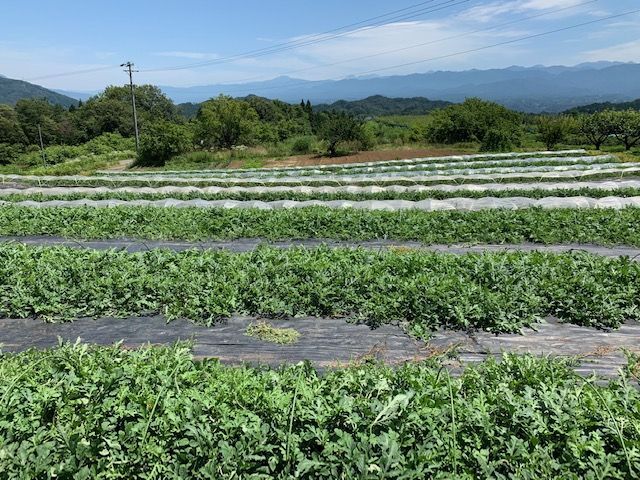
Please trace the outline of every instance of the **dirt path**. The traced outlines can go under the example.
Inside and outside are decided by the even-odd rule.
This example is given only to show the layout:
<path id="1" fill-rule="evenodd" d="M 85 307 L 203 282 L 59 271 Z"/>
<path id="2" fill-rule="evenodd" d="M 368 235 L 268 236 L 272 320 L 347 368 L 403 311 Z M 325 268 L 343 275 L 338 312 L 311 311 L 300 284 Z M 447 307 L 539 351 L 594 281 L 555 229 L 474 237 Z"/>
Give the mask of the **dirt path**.
<path id="1" fill-rule="evenodd" d="M 607 332 L 560 323 L 552 319 L 524 330 L 522 335 L 515 334 L 496 336 L 483 332 L 469 333 L 453 331 L 440 331 L 428 342 L 418 341 L 410 337 L 398 327 L 388 325 L 373 330 L 366 326 L 352 324 L 343 319 L 307 318 L 269 321 L 275 326 L 296 329 L 301 335 L 299 342 L 292 345 L 279 345 L 267 343 L 245 335 L 246 327 L 256 319 L 245 317 L 236 317 L 210 328 L 202 327 L 184 320 L 168 323 L 160 316 L 120 319 L 84 319 L 64 324 L 48 324 L 34 319 L 3 319 L 0 323 L 0 344 L 3 351 L 14 352 L 32 348 L 49 348 L 58 345 L 58 337 L 71 342 L 79 338 L 86 343 L 108 345 L 122 340 L 125 348 L 133 348 L 148 344 L 170 344 L 180 340 L 193 341 L 193 352 L 196 358 L 217 358 L 228 364 L 264 364 L 275 366 L 308 360 L 321 369 L 339 366 L 366 358 L 375 358 L 390 364 L 417 361 L 447 352 L 454 354 L 455 359 L 449 362 L 450 368 L 455 371 L 465 365 L 475 363 L 508 352 L 578 358 L 578 364 L 575 368 L 579 374 L 587 376 L 594 373 L 604 378 L 614 378 L 627 361 L 623 350 L 640 351 L 640 324 L 630 323 L 613 332 Z"/>
<path id="2" fill-rule="evenodd" d="M 131 167 L 135 161 L 135 159 L 123 159 L 125 160 L 121 160 L 115 164 L 112 165 L 101 170 L 104 170 L 102 171 L 117 172 L 124 171 Z"/>
<path id="3" fill-rule="evenodd" d="M 449 149 L 445 148 L 439 149 L 435 148 L 427 149 L 403 148 L 384 150 L 360 152 L 354 154 L 338 157 L 326 157 L 315 155 L 307 155 L 295 156 L 278 159 L 269 159 L 264 162 L 264 168 L 291 167 L 347 164 L 354 163 L 372 162 L 430 157 L 457 155 L 477 152 Z M 243 168 L 247 160 L 233 160 L 226 167 L 230 169 Z"/>

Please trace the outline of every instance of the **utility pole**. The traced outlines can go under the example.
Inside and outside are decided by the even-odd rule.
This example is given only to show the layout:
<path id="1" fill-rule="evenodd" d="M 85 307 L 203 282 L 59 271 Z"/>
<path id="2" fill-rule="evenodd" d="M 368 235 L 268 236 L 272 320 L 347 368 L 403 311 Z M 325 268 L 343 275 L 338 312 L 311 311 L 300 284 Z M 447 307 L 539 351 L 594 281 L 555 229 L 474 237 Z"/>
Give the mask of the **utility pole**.
<path id="1" fill-rule="evenodd" d="M 41 149 L 42 159 L 43 157 L 43 166 L 46 167 L 46 155 L 45 153 L 41 127 L 39 123 L 37 127 L 38 129 L 39 141 Z"/>
<path id="2" fill-rule="evenodd" d="M 120 67 L 126 67 L 125 73 L 129 74 L 131 96 L 133 115 L 135 133 L 136 151 L 137 153 L 139 149 L 139 135 L 137 115 L 135 95 L 133 80 L 133 73 L 138 71 L 133 70 L 134 64 L 130 62 L 123 63 Z"/>

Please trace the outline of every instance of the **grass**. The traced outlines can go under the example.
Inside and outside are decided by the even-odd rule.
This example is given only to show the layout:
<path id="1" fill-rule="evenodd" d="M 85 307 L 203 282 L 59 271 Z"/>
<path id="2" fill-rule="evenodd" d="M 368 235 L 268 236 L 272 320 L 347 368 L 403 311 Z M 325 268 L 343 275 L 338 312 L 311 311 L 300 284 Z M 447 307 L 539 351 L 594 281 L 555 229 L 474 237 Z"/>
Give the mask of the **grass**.
<path id="1" fill-rule="evenodd" d="M 53 321 L 72 321 L 77 317 L 135 316 L 161 312 L 169 319 L 186 318 L 207 326 L 236 314 L 265 318 L 306 316 L 327 317 L 348 317 L 372 325 L 403 324 L 420 337 L 437 328 L 464 329 L 481 329 L 494 332 L 514 332 L 551 314 L 566 322 L 601 328 L 614 328 L 626 321 L 640 318 L 640 264 L 624 258 L 608 258 L 585 254 L 499 253 L 452 255 L 422 251 L 404 252 L 380 252 L 361 249 L 297 248 L 281 250 L 262 247 L 252 252 L 237 254 L 214 250 L 177 252 L 156 250 L 132 254 L 116 250 L 98 251 L 59 247 L 30 247 L 4 244 L 0 249 L 0 317 L 38 317 Z"/>
<path id="2" fill-rule="evenodd" d="M 300 337 L 300 333 L 292 328 L 278 328 L 265 321 L 259 321 L 253 323 L 247 327 L 245 333 L 247 336 L 256 338 L 266 342 L 285 345 L 297 343 Z"/>
<path id="3" fill-rule="evenodd" d="M 635 478 L 640 469 L 640 390 L 636 380 L 625 377 L 602 386 L 574 375 L 571 361 L 508 356 L 466 368 L 458 379 L 451 376 L 438 358 L 393 369 L 372 363 L 317 374 L 308 364 L 278 369 L 221 366 L 217 361 L 194 361 L 187 347 L 126 349 L 119 346 L 103 347 L 65 345 L 55 349 L 0 355 L 0 475 L 4 478 L 101 478 L 124 479 L 173 478 L 311 478 L 315 479 L 360 478 L 416 479 L 433 478 Z"/>
<path id="4" fill-rule="evenodd" d="M 113 207 L 109 208 L 65 207 L 36 208 L 5 205 L 0 208 L 0 236 L 51 235 L 81 239 L 123 238 L 177 240 L 228 240 L 242 238 L 261 238 L 273 240 L 302 239 L 334 239 L 354 241 L 384 239 L 422 242 L 426 244 L 489 243 L 502 244 L 530 242 L 542 244 L 581 243 L 640 246 L 640 208 L 610 209 L 547 209 L 535 208 L 518 210 L 490 209 L 478 211 L 441 211 L 431 212 L 407 210 L 393 212 L 315 207 L 271 210 L 249 209 L 213 209 L 146 207 Z"/>
<path id="5" fill-rule="evenodd" d="M 36 175 L 52 175 L 56 176 L 73 175 L 89 175 L 95 173 L 95 171 L 106 168 L 122 160 L 135 158 L 135 152 L 131 151 L 113 151 L 115 152 L 100 154 L 90 154 L 84 155 L 59 163 L 46 166 L 31 166 L 9 165 L 0 167 L 0 175 L 5 174 Z"/>

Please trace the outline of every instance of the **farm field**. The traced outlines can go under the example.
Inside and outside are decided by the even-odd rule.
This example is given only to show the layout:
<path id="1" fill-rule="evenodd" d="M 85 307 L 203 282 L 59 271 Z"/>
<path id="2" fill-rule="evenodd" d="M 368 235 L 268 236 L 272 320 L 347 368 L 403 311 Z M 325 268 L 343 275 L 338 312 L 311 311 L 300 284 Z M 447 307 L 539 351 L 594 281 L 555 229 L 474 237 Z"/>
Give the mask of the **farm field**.
<path id="1" fill-rule="evenodd" d="M 617 156 L 571 151 L 441 157 L 342 165 L 162 172 L 131 171 L 62 176 L 0 175 L 0 372 L 1 469 L 10 478 L 27 463 L 31 477 L 78 472 L 91 479 L 107 471 L 129 479 L 153 468 L 157 478 L 292 478 L 426 478 L 436 476 L 460 478 L 580 478 L 597 471 L 595 478 L 633 478 L 640 470 L 640 423 L 638 373 L 640 329 L 640 164 Z M 256 325 L 269 330 L 275 343 L 250 335 Z"/>

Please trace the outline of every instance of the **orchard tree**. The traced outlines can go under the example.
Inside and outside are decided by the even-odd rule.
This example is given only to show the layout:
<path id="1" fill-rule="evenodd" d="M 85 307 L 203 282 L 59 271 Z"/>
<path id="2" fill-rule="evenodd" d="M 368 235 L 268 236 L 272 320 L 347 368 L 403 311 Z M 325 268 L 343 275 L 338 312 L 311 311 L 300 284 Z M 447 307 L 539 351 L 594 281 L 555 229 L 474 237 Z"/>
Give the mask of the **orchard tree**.
<path id="1" fill-rule="evenodd" d="M 252 143 L 253 135 L 259 121 L 259 117 L 256 111 L 246 101 L 238 100 L 222 95 L 217 98 L 203 103 L 196 118 L 197 124 L 197 139 L 203 146 L 215 148 L 230 148 L 241 144 Z"/>
<path id="2" fill-rule="evenodd" d="M 320 123 L 319 138 L 327 143 L 327 153 L 332 157 L 337 155 L 337 148 L 340 143 L 347 142 L 364 142 L 365 139 L 361 122 L 355 119 L 354 117 L 343 112 L 328 112 L 323 114 Z"/>
<path id="3" fill-rule="evenodd" d="M 543 142 L 548 150 L 552 150 L 556 148 L 556 146 L 566 140 L 567 136 L 574 130 L 574 123 L 570 117 L 564 116 L 540 116 L 537 123 L 538 133 L 538 139 Z"/>
<path id="4" fill-rule="evenodd" d="M 640 112 L 631 109 L 624 111 L 611 111 L 607 113 L 612 125 L 612 133 L 625 147 L 627 151 L 640 143 Z"/>
<path id="5" fill-rule="evenodd" d="M 598 112 L 598 113 L 582 115 L 577 120 L 579 131 L 589 142 L 595 145 L 596 150 L 600 150 L 601 146 L 609 137 L 613 132 L 613 126 L 609 117 L 608 112 Z"/>

